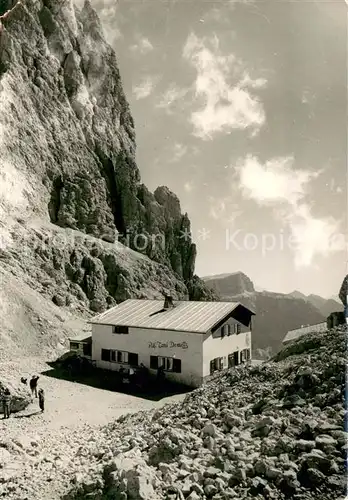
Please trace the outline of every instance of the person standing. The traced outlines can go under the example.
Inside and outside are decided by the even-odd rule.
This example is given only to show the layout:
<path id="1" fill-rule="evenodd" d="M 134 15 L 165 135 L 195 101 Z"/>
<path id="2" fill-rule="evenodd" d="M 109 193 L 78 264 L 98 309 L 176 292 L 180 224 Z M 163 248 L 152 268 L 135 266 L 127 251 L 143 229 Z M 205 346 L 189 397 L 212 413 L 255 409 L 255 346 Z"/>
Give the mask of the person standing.
<path id="1" fill-rule="evenodd" d="M 38 392 L 39 404 L 39 406 L 41 410 L 41 412 L 44 412 L 45 400 L 45 394 L 43 389 L 41 387 Z"/>
<path id="2" fill-rule="evenodd" d="M 30 387 L 32 395 L 33 397 L 34 393 L 36 398 L 38 397 L 37 388 L 37 387 L 39 376 L 33 376 L 30 381 Z"/>
<path id="3" fill-rule="evenodd" d="M 11 403 L 11 394 L 9 389 L 7 388 L 6 388 L 2 396 L 3 411 L 4 415 L 4 419 L 8 418 L 10 417 Z"/>
<path id="4" fill-rule="evenodd" d="M 164 389 L 165 381 L 165 375 L 164 366 L 162 365 L 158 367 L 157 374 L 157 387 L 159 391 L 162 391 Z"/>

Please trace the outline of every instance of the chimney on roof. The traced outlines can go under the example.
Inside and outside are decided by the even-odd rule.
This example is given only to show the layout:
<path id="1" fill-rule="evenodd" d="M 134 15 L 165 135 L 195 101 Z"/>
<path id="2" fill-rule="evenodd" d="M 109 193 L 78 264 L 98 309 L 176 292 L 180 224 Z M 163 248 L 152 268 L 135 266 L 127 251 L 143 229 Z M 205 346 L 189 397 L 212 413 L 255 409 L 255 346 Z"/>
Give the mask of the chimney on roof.
<path id="1" fill-rule="evenodd" d="M 169 295 L 165 295 L 164 305 L 164 309 L 167 310 L 174 307 L 174 305 L 172 297 Z"/>

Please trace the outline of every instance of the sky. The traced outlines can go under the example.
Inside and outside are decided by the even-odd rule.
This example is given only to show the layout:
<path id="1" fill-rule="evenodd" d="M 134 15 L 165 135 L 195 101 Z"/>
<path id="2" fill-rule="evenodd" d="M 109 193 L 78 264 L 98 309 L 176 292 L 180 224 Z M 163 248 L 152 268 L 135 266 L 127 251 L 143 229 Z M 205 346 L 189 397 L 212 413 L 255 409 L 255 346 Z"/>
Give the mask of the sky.
<path id="1" fill-rule="evenodd" d="M 296 290 L 328 297 L 337 294 L 347 268 L 347 4 L 343 1 L 293 1 L 117 0 L 91 0 L 101 19 L 106 38 L 116 51 L 125 92 L 135 121 L 137 144 L 137 162 L 144 182 L 151 190 L 165 184 L 179 197 L 183 211 L 188 213 L 192 224 L 192 237 L 198 249 L 196 272 L 200 276 L 241 271 L 248 275 L 258 288 L 287 293 Z"/>

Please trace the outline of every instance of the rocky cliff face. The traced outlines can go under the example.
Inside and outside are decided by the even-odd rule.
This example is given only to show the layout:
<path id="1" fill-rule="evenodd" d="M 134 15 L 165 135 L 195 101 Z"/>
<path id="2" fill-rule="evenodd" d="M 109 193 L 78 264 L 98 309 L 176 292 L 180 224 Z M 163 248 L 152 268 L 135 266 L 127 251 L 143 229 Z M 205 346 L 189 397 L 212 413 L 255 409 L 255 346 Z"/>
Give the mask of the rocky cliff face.
<path id="1" fill-rule="evenodd" d="M 182 214 L 178 198 L 164 186 L 152 193 L 141 183 L 139 171 L 135 161 L 135 137 L 134 124 L 123 90 L 115 53 L 104 40 L 99 20 L 89 1 L 78 11 L 71 0 L 0 0 L 0 164 L 1 186 L 0 212 L 1 262 L 2 270 L 13 274 L 60 307 L 65 306 L 81 311 L 100 311 L 129 296 L 144 297 L 160 296 L 162 291 L 169 291 L 177 298 L 208 298 L 210 294 L 194 274 L 196 249 L 190 238 L 190 223 L 187 214 Z"/>
<path id="2" fill-rule="evenodd" d="M 57 1 L 42 0 L 33 2 L 18 2 L 2 22 L 0 72 L 5 115 L 2 121 L 6 137 L 11 136 L 12 141 L 6 141 L 6 153 L 12 164 L 20 167 L 21 174 L 29 183 L 22 194 L 30 207 L 46 219 L 59 226 L 72 228 L 111 242 L 117 239 L 154 260 L 168 265 L 186 282 L 193 278 L 196 250 L 190 238 L 180 237 L 190 232 L 190 223 L 186 214 L 182 215 L 178 198 L 165 187 L 160 187 L 152 195 L 140 181 L 140 175 L 135 160 L 135 138 L 134 123 L 123 91 L 115 53 L 103 38 L 100 23 L 89 1 L 76 13 L 70 1 L 63 0 Z"/>

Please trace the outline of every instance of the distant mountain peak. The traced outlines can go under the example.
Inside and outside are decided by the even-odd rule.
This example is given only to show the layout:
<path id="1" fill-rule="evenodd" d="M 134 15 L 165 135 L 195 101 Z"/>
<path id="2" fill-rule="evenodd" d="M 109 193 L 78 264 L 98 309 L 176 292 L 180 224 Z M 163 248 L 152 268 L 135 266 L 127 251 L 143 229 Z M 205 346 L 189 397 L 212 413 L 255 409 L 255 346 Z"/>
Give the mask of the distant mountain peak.
<path id="1" fill-rule="evenodd" d="M 301 292 L 297 290 L 295 290 L 289 294 L 287 294 L 295 298 L 307 299 L 307 296 Z"/>
<path id="2" fill-rule="evenodd" d="M 300 291 L 296 290 L 288 294 L 256 289 L 250 279 L 244 272 L 233 272 L 204 277 L 205 283 L 216 291 L 222 300 L 239 301 L 257 313 L 253 325 L 253 347 L 256 357 L 260 349 L 270 348 L 274 351 L 278 350 L 281 345 L 283 339 L 289 330 L 301 327 L 301 325 L 312 325 L 318 323 L 325 322 L 326 317 L 332 312 L 340 311 L 342 307 L 337 301 L 325 299 L 315 294 L 306 295 Z"/>
<path id="3" fill-rule="evenodd" d="M 240 271 L 238 272 L 228 273 L 222 274 L 203 277 L 203 279 L 208 285 L 214 289 L 218 289 L 224 296 L 241 294 L 247 292 L 255 292 L 254 284 L 246 274 Z"/>

